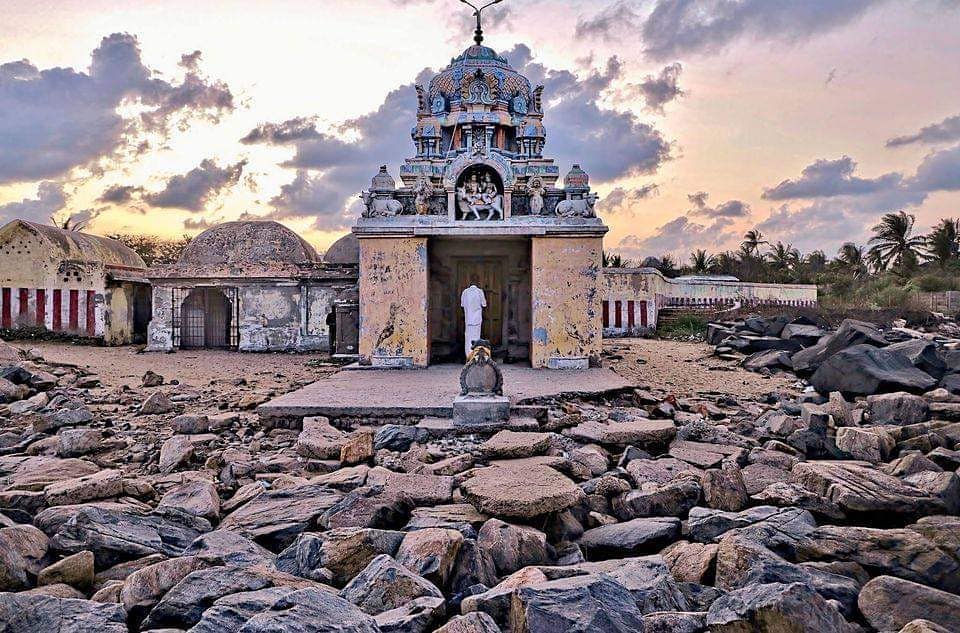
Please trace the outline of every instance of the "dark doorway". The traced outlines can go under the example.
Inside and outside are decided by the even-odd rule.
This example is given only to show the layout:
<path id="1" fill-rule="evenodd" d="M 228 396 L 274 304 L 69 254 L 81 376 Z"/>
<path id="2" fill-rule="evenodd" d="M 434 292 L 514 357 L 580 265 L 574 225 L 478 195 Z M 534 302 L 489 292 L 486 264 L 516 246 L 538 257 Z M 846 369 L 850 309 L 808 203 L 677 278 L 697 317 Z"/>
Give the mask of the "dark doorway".
<path id="1" fill-rule="evenodd" d="M 332 311 L 327 316 L 325 321 L 328 328 L 328 350 L 330 355 L 332 356 L 336 354 L 337 343 L 336 312 Z"/>
<path id="2" fill-rule="evenodd" d="M 529 241 L 520 239 L 475 239 L 435 238 L 430 241 L 429 302 L 429 326 L 431 362 L 464 362 L 465 317 L 460 304 L 462 291 L 475 280 L 485 295 L 487 306 L 484 310 L 481 336 L 491 342 L 495 358 L 509 362 L 524 362 L 529 360 L 531 304 Z"/>
<path id="3" fill-rule="evenodd" d="M 182 307 L 180 347 L 186 349 L 195 348 L 231 348 L 231 328 L 232 318 L 230 302 L 221 290 L 210 288 L 197 288 L 192 291 L 184 301 Z"/>

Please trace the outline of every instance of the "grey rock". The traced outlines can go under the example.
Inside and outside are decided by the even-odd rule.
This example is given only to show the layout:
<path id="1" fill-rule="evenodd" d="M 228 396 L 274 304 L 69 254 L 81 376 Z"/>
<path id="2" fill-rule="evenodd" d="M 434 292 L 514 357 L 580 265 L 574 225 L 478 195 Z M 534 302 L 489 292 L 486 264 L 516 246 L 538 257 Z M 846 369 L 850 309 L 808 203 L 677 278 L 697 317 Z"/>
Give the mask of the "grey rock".
<path id="1" fill-rule="evenodd" d="M 424 596 L 443 598 L 442 594 L 437 587 L 425 579 L 413 573 L 386 555 L 380 555 L 371 561 L 340 593 L 341 597 L 358 606 L 363 612 L 374 615 L 400 607 L 412 600 Z"/>
<path id="2" fill-rule="evenodd" d="M 935 379 L 913 366 L 907 357 L 899 353 L 866 345 L 857 345 L 841 351 L 826 359 L 809 380 L 818 392 L 825 394 L 835 391 L 852 395 L 865 395 L 896 391 L 923 392 L 932 388 L 938 383 Z"/>
<path id="3" fill-rule="evenodd" d="M 442 619 L 445 612 L 445 602 L 443 598 L 431 597 L 421 597 L 395 609 L 378 614 L 374 618 L 381 633 L 427 633 L 433 630 L 435 623 Z"/>
<path id="4" fill-rule="evenodd" d="M 711 606 L 708 612 L 706 622 L 711 633 L 738 633 L 742 631 L 789 631 L 797 633 L 852 633 L 852 629 L 837 610 L 812 589 L 800 583 L 787 584 L 771 583 L 772 584 L 753 585 L 733 591 L 717 599 Z"/>
<path id="5" fill-rule="evenodd" d="M 795 371 L 802 374 L 815 371 L 824 361 L 843 349 L 865 343 L 879 348 L 888 344 L 877 327 L 869 323 L 846 318 L 834 334 L 824 337 L 815 345 L 795 353 L 791 359 Z"/>
<path id="6" fill-rule="evenodd" d="M 235 531 L 274 551 L 282 549 L 294 541 L 299 534 L 317 525 L 318 518 L 342 499 L 342 494 L 321 485 L 308 484 L 292 488 L 264 492 L 225 517 L 219 529 Z"/>
<path id="7" fill-rule="evenodd" d="M 620 523 L 603 526 L 587 530 L 579 540 L 578 543 L 591 559 L 606 558 L 619 558 L 632 555 L 656 552 L 680 537 L 680 519 L 659 517 L 657 518 L 640 518 Z"/>
<path id="8" fill-rule="evenodd" d="M 192 542 L 183 552 L 184 556 L 197 556 L 220 565 L 233 566 L 249 566 L 258 565 L 268 567 L 274 566 L 276 562 L 276 556 L 266 549 L 236 532 L 221 530 L 216 530 L 202 535 Z"/>
<path id="9" fill-rule="evenodd" d="M 345 600 L 327 591 L 316 588 L 305 588 L 284 595 L 275 601 L 270 607 L 247 620 L 236 632 L 241 633 L 268 633 L 308 631 L 312 633 L 380 633 L 375 620 Z"/>
<path id="10" fill-rule="evenodd" d="M 894 631 L 906 626 L 913 620 L 922 618 L 951 630 L 955 630 L 960 612 L 960 596 L 891 576 L 878 576 L 867 583 L 862 589 L 858 602 L 861 613 L 870 625 L 880 631 Z"/>
<path id="11" fill-rule="evenodd" d="M 405 535 L 401 532 L 366 528 L 336 528 L 320 534 L 308 533 L 301 534 L 296 541 L 279 555 L 277 563 L 279 570 L 313 580 L 323 580 L 329 574 L 334 585 L 341 586 L 348 582 L 368 565 L 377 556 L 385 554 L 391 556 L 395 554 Z"/>
<path id="12" fill-rule="evenodd" d="M 511 616 L 511 630 L 517 633 L 553 633 L 561 631 L 568 633 L 635 633 L 643 630 L 642 615 L 636 605 L 632 595 L 625 587 L 604 573 L 568 578 L 540 583 L 519 588 L 514 595 Z"/>
<path id="13" fill-rule="evenodd" d="M 99 633 L 128 633 L 125 610 L 118 604 L 106 604 L 86 600 L 58 598 L 44 595 L 23 593 L 1 593 L 0 598 L 0 633 L 88 633 L 92 631 Z"/>
<path id="14" fill-rule="evenodd" d="M 884 425 L 888 424 L 902 426 L 922 422 L 928 419 L 930 410 L 927 402 L 923 397 L 903 392 L 872 395 L 867 397 L 867 410 L 871 424 Z"/>
<path id="15" fill-rule="evenodd" d="M 546 564 L 549 559 L 546 534 L 532 527 L 509 524 L 498 519 L 489 519 L 480 529 L 477 541 L 478 547 L 492 562 L 498 576 L 510 574 L 529 565 Z"/>

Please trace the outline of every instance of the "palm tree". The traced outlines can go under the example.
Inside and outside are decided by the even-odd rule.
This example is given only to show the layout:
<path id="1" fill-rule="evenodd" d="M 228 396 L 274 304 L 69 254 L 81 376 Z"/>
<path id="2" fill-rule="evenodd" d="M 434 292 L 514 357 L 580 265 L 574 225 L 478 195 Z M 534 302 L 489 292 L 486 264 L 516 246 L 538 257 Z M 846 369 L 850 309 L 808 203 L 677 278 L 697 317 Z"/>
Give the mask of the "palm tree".
<path id="1" fill-rule="evenodd" d="M 801 259 L 799 251 L 790 244 L 785 245 L 779 241 L 770 249 L 766 257 L 774 267 L 779 271 L 788 272 L 795 270 Z"/>
<path id="2" fill-rule="evenodd" d="M 745 233 L 741 247 L 741 251 L 745 253 L 754 255 L 757 254 L 760 246 L 768 243 L 763 237 L 762 233 L 756 229 L 752 229 Z"/>
<path id="3" fill-rule="evenodd" d="M 885 270 L 892 266 L 896 268 L 903 268 L 904 264 L 916 262 L 925 240 L 922 236 L 913 235 L 915 220 L 915 215 L 899 212 L 885 214 L 881 219 L 880 223 L 873 227 L 874 236 L 868 242 L 873 245 L 870 250 L 879 265 L 879 270 Z"/>
<path id="4" fill-rule="evenodd" d="M 856 279 L 861 279 L 867 276 L 868 272 L 868 263 L 865 253 L 864 247 L 855 244 L 851 242 L 847 242 L 842 245 L 838 252 L 838 256 L 834 261 L 835 266 L 841 270 L 849 274 Z"/>
<path id="5" fill-rule="evenodd" d="M 950 262 L 957 260 L 960 249 L 960 220 L 949 218 L 943 218 L 925 238 L 926 246 L 926 254 L 928 259 L 936 262 L 942 268 L 946 267 Z"/>
<path id="6" fill-rule="evenodd" d="M 609 267 L 613 268 L 630 267 L 630 262 L 624 259 L 620 253 L 609 253 L 603 250 L 602 255 L 602 265 L 605 269 Z"/>
<path id="7" fill-rule="evenodd" d="M 90 220 L 74 220 L 74 215 L 69 215 L 62 221 L 57 219 L 56 216 L 50 216 L 51 225 L 64 230 L 77 232 L 82 231 Z"/>
<path id="8" fill-rule="evenodd" d="M 670 254 L 664 254 L 659 259 L 659 264 L 658 269 L 664 276 L 673 277 L 678 273 L 676 262 Z"/>
<path id="9" fill-rule="evenodd" d="M 711 272 L 715 269 L 717 262 L 716 258 L 702 249 L 698 249 L 690 254 L 691 271 L 698 274 L 703 274 Z"/>

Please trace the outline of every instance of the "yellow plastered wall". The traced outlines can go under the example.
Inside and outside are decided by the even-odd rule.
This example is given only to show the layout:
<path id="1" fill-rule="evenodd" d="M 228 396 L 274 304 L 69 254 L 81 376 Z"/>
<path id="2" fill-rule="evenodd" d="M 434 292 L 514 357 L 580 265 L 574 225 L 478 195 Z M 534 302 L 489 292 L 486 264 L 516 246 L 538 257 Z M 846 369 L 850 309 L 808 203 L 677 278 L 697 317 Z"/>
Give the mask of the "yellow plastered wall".
<path id="1" fill-rule="evenodd" d="M 426 367 L 429 361 L 428 308 L 428 261 L 427 238 L 416 237 L 360 238 L 360 353 L 362 362 L 383 366 L 405 366 Z"/>
<path id="2" fill-rule="evenodd" d="M 602 237 L 534 237 L 532 241 L 532 325 L 531 364 L 537 368 L 579 368 L 599 362 L 602 330 L 599 288 L 601 269 Z"/>

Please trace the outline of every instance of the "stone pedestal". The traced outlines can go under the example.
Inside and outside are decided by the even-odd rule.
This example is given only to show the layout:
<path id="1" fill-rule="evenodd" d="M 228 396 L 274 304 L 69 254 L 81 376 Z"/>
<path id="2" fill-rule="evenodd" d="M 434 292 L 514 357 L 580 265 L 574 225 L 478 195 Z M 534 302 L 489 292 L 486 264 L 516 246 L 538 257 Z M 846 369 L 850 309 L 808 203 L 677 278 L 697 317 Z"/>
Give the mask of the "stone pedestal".
<path id="1" fill-rule="evenodd" d="M 484 428 L 493 425 L 505 423 L 509 418 L 510 410 L 510 401 L 506 396 L 487 394 L 469 394 L 457 396 L 453 404 L 453 415 L 454 425 L 458 427 L 477 427 Z"/>

